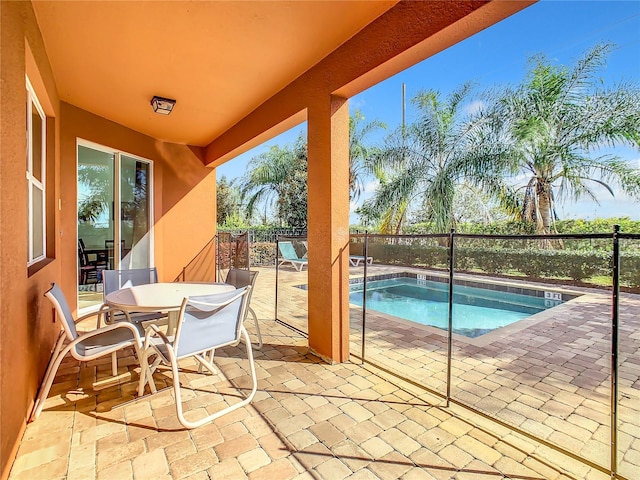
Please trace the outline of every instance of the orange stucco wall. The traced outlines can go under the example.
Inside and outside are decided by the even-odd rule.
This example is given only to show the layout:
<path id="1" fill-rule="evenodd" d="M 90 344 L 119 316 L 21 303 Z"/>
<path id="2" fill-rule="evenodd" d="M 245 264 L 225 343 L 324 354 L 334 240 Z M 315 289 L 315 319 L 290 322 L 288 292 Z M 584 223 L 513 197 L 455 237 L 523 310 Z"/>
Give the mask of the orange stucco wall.
<path id="1" fill-rule="evenodd" d="M 72 307 L 76 309 L 77 222 L 76 137 L 149 159 L 153 162 L 155 260 L 161 279 L 171 281 L 215 234 L 215 170 L 203 166 L 203 149 L 165 143 L 141 134 L 60 101 L 53 76 L 31 3 L 1 1 L 0 6 L 0 133 L 0 479 L 7 477 L 36 394 L 60 326 L 55 322 L 50 304 L 42 295 L 53 281 L 61 285 Z M 47 115 L 47 260 L 27 269 L 27 194 L 25 180 L 26 123 L 25 112 L 26 97 L 25 74 L 29 77 Z"/>
<path id="2" fill-rule="evenodd" d="M 63 266 L 62 285 L 65 292 L 74 292 L 76 287 L 75 271 L 77 259 L 77 216 L 76 151 L 77 139 L 81 139 L 148 159 L 153 162 L 154 220 L 154 261 L 161 281 L 173 281 L 185 266 L 215 234 L 215 170 L 202 166 L 202 149 L 181 145 L 166 143 L 144 135 L 63 102 L 61 108 L 62 129 L 61 134 L 61 228 L 63 235 L 73 240 L 63 242 L 61 256 Z"/>
<path id="3" fill-rule="evenodd" d="M 349 194 L 349 103 L 343 98 L 327 95 L 310 106 L 308 113 L 308 196 L 308 215 L 311 220 L 308 227 L 309 247 L 309 283 L 308 310 L 309 345 L 313 352 L 330 361 L 346 361 L 349 355 L 348 338 L 349 307 L 348 302 Z"/>
<path id="4" fill-rule="evenodd" d="M 2 135 L 0 145 L 0 434 L 0 470 L 2 478 L 6 478 L 37 389 L 39 377 L 42 373 L 58 328 L 52 321 L 51 310 L 42 296 L 50 281 L 59 279 L 60 263 L 55 260 L 44 262 L 28 271 L 26 238 L 27 212 L 27 192 L 25 180 L 26 158 L 25 119 L 26 91 L 24 74 L 28 74 L 49 119 L 47 123 L 49 141 L 47 151 L 50 164 L 47 173 L 48 202 L 52 199 L 58 184 L 58 151 L 56 147 L 59 128 L 59 103 L 51 70 L 31 5 L 27 2 L 0 2 L 0 131 Z M 48 256 L 55 257 L 59 247 L 58 239 L 53 235 L 58 219 L 55 211 L 51 210 L 47 218 L 49 223 L 47 249 Z"/>

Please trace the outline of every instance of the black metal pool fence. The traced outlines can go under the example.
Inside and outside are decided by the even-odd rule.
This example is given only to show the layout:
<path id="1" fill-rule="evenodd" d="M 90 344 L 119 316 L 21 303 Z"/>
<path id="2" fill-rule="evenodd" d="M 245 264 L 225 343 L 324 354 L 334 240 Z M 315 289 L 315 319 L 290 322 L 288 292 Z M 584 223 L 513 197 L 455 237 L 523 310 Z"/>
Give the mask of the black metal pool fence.
<path id="1" fill-rule="evenodd" d="M 361 311 L 351 308 L 351 343 L 360 343 L 359 355 L 352 351 L 352 355 L 441 397 L 447 404 L 454 403 L 573 458 L 594 469 L 610 474 L 612 478 L 632 479 L 638 467 L 633 455 L 640 455 L 640 377 L 638 313 L 628 313 L 639 301 L 629 301 L 624 311 L 621 337 L 620 291 L 640 293 L 640 235 L 622 233 L 616 225 L 611 233 L 595 234 L 525 235 L 489 235 L 449 233 L 445 234 L 388 235 L 360 233 L 350 235 L 349 254 L 374 258 L 374 264 L 363 263 L 358 267 L 351 267 L 351 274 L 362 272 L 363 300 Z M 589 423 L 589 414 L 598 416 L 592 439 L 598 446 L 582 444 L 560 429 L 575 428 L 579 433 L 588 431 L 557 414 L 553 419 L 552 427 L 535 422 L 530 416 L 522 426 L 483 409 L 460 385 L 468 382 L 452 364 L 454 348 L 462 360 L 476 361 L 472 355 L 489 351 L 477 346 L 463 345 L 453 332 L 453 298 L 457 277 L 462 274 L 511 281 L 548 284 L 560 287 L 589 287 L 608 299 L 586 314 L 584 319 L 568 319 L 575 323 L 548 344 L 540 346 L 548 356 L 537 359 L 518 352 L 519 346 L 500 344 L 514 360 L 505 364 L 512 374 L 518 371 L 513 365 L 534 362 L 532 367 L 551 374 L 545 381 L 557 382 L 557 387 L 577 389 L 587 395 L 596 395 L 608 412 L 603 414 L 591 399 L 574 411 Z M 370 331 L 380 338 L 380 332 L 367 325 L 368 311 L 366 300 L 369 271 L 395 267 L 435 271 L 448 286 L 448 327 L 436 341 L 433 335 L 402 346 L 414 351 L 423 348 L 447 351 L 438 357 L 442 370 L 430 375 L 423 372 L 417 380 L 410 378 L 413 369 L 406 364 L 399 369 L 383 364 L 400 351 L 400 340 L 392 336 L 383 339 L 387 345 L 382 355 L 368 354 L 367 347 L 373 340 L 366 337 Z M 239 258 L 248 258 L 251 267 L 276 265 L 275 320 L 305 335 L 308 331 L 307 314 L 286 285 L 279 283 L 278 240 L 293 242 L 298 258 L 306 255 L 306 232 L 286 230 L 278 234 L 261 235 L 249 230 L 242 242 L 236 242 L 237 233 L 223 235 L 228 248 L 218 248 L 219 263 L 229 268 Z M 552 375 L 562 376 L 566 364 L 552 363 L 553 359 L 561 357 L 560 341 L 579 352 L 583 343 L 595 343 L 592 353 L 587 346 L 575 362 L 581 370 L 578 376 L 559 380 Z M 514 389 L 530 389 L 530 384 L 502 380 Z M 287 317 L 288 306 L 294 307 L 297 313 Z M 579 322 L 589 326 L 590 332 L 585 335 Z M 354 314 L 361 316 L 360 325 L 354 324 Z M 620 377 L 624 382 L 624 393 L 620 393 Z M 552 430 L 551 434 L 543 435 L 540 430 Z M 602 389 L 610 390 L 604 399 Z M 358 327 L 362 329 L 360 340 L 357 335 Z M 569 336 L 576 344 L 567 344 Z M 506 410 L 513 405 L 507 399 Z M 624 452 L 634 449 L 628 458 Z M 458 394 L 452 394 L 452 385 Z"/>
<path id="2" fill-rule="evenodd" d="M 408 235 L 351 234 L 349 254 L 375 258 L 375 266 L 363 265 L 363 286 L 360 360 L 377 366 L 385 370 L 385 366 L 367 356 L 367 286 L 369 270 L 388 265 L 441 271 L 448 276 L 448 284 L 455 287 L 454 274 L 467 273 L 530 281 L 557 282 L 563 285 L 597 286 L 611 292 L 610 341 L 610 449 L 607 466 L 530 432 L 483 412 L 469 403 L 451 398 L 452 377 L 453 321 L 454 287 L 448 288 L 448 321 L 446 351 L 446 392 L 439 392 L 396 371 L 387 371 L 444 398 L 447 406 L 452 402 L 499 423 L 543 444 L 554 448 L 598 470 L 608 473 L 614 478 L 633 478 L 627 473 L 638 467 L 619 460 L 619 419 L 620 324 L 619 315 L 621 287 L 636 292 L 640 291 L 640 234 L 623 234 L 616 224 L 612 233 L 559 235 L 492 235 L 458 234 L 453 230 L 448 234 Z M 626 359 L 639 369 L 640 359 Z M 640 383 L 636 380 L 636 390 Z"/>

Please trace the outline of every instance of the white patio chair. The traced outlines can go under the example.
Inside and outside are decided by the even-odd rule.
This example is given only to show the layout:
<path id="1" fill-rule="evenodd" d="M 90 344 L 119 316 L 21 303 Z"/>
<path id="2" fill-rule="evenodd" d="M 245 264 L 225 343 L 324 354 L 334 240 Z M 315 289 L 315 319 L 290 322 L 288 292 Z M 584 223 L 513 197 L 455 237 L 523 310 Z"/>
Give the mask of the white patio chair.
<path id="1" fill-rule="evenodd" d="M 148 268 L 144 268 L 121 270 L 106 270 L 102 271 L 103 283 L 103 296 L 105 297 L 109 294 L 122 288 L 150 284 L 158 282 L 158 275 L 155 266 Z M 156 321 L 167 317 L 167 313 L 153 312 L 130 312 L 126 318 L 121 311 L 117 311 L 104 315 L 105 324 L 111 324 L 118 321 L 131 321 L 138 323 L 149 321 Z M 106 305 L 102 305 L 101 310 L 110 308 Z"/>
<path id="2" fill-rule="evenodd" d="M 250 305 L 252 293 L 255 286 L 256 279 L 259 272 L 233 268 L 229 270 L 225 279 L 225 283 L 235 286 L 237 288 L 241 288 L 247 286 L 252 286 L 247 296 L 247 311 L 246 315 L 252 314 L 254 320 L 258 342 L 257 344 L 253 344 L 254 348 L 259 349 L 261 348 L 263 344 L 259 325 L 257 315 Z"/>
<path id="3" fill-rule="evenodd" d="M 252 287 L 248 286 L 237 290 L 211 295 L 185 298 L 181 307 L 175 337 L 169 338 L 153 324 L 148 328 L 140 361 L 141 367 L 138 395 L 143 396 L 145 386 L 148 382 L 152 393 L 157 391 L 152 375 L 160 363 L 171 366 L 177 416 L 181 424 L 189 429 L 198 427 L 232 411 L 247 405 L 253 398 L 257 390 L 257 381 L 251 343 L 243 322 L 246 311 L 248 294 Z M 213 374 L 217 373 L 216 368 L 203 356 L 206 352 L 238 342 L 241 338 L 245 341 L 252 380 L 252 390 L 246 399 L 197 420 L 187 420 L 183 415 L 178 361 L 192 356 Z M 152 364 L 148 364 L 151 356 L 156 357 Z"/>
<path id="4" fill-rule="evenodd" d="M 57 316 L 61 323 L 62 329 L 55 346 L 54 351 L 45 374 L 29 420 L 34 421 L 40 414 L 58 369 L 64 357 L 70 352 L 73 357 L 82 362 L 86 362 L 110 354 L 112 358 L 112 375 L 117 376 L 117 351 L 130 346 L 134 347 L 137 357 L 140 358 L 140 352 L 141 340 L 138 328 L 133 324 L 126 322 L 121 322 L 84 333 L 80 334 L 76 328 L 76 324 L 90 317 L 111 312 L 107 310 L 91 313 L 74 320 L 65 297 L 59 286 L 54 283 L 44 295 L 53 303 Z M 63 349 L 64 340 L 69 340 L 68 345 Z"/>

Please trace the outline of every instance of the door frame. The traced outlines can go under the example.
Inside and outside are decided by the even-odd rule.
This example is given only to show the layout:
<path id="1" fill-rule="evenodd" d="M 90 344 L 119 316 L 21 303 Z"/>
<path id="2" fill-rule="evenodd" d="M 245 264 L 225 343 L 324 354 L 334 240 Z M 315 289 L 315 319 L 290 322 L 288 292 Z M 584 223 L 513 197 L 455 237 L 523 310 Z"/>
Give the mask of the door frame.
<path id="1" fill-rule="evenodd" d="M 154 161 L 119 149 L 110 147 L 77 137 L 75 150 L 76 192 L 75 212 L 76 224 L 76 237 L 75 241 L 77 246 L 79 236 L 78 229 L 78 192 L 77 188 L 78 182 L 79 147 L 84 147 L 112 155 L 114 159 L 113 206 L 114 228 L 114 267 L 118 267 L 121 260 L 121 245 L 120 241 L 121 231 L 120 225 L 122 216 L 120 187 L 121 173 L 121 157 L 125 156 L 148 165 L 147 194 L 149 201 L 149 267 L 155 266 L 155 240 L 154 175 Z M 84 314 L 99 309 L 100 303 L 96 305 L 77 309 L 79 314 Z M 79 286 L 76 274 L 76 295 L 79 295 Z M 76 256 L 76 273 L 79 267 L 77 254 Z"/>

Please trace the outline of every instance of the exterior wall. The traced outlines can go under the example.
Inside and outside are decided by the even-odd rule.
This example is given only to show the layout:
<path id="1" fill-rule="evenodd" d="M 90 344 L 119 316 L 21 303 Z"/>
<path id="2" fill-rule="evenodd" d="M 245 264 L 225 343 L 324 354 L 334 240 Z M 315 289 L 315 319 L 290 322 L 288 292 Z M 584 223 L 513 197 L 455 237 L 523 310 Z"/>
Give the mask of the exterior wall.
<path id="1" fill-rule="evenodd" d="M 0 297 L 0 478 L 6 478 L 59 328 L 53 320 L 52 310 L 42 295 L 52 281 L 61 284 L 74 310 L 76 306 L 77 224 L 76 141 L 77 137 L 151 160 L 154 165 L 154 214 L 155 262 L 162 280 L 173 280 L 215 233 L 215 170 L 203 167 L 203 161 L 214 166 L 238 154 L 266 133 L 280 131 L 303 119 L 310 108 L 310 182 L 310 219 L 322 237 L 310 242 L 310 254 L 319 269 L 327 269 L 310 288 L 310 294 L 318 297 L 310 307 L 315 339 L 309 340 L 316 352 L 332 360 L 343 361 L 347 356 L 348 315 L 345 290 L 348 225 L 344 147 L 346 117 L 344 111 L 334 118 L 326 100 L 332 95 L 348 97 L 375 83 L 520 9 L 533 0 L 519 2 L 468 0 L 453 2 L 403 2 L 239 122 L 207 147 L 206 161 L 204 150 L 162 142 L 60 101 L 31 2 L 0 1 L 0 11 Z M 48 227 L 47 260 L 27 270 L 27 194 L 25 186 L 25 73 L 28 73 L 47 115 L 48 134 L 47 211 Z M 332 213 L 318 203 L 324 188 L 331 190 Z M 322 304 L 329 305 L 329 315 L 322 313 Z M 64 427 L 54 433 L 63 436 Z"/>
<path id="2" fill-rule="evenodd" d="M 172 281 L 186 265 L 215 234 L 215 170 L 203 166 L 202 149 L 166 143 L 143 135 L 68 104 L 60 102 L 49 63 L 31 3 L 1 1 L 0 6 L 0 132 L 0 336 L 0 479 L 7 477 L 60 327 L 54 320 L 53 311 L 43 294 L 52 282 L 60 283 L 74 311 L 76 307 L 77 223 L 76 141 L 77 137 L 149 159 L 154 164 L 154 209 L 155 261 L 161 280 Z M 47 116 L 47 260 L 27 269 L 27 196 L 25 180 L 26 123 L 25 112 L 26 99 L 25 74 L 29 76 Z M 55 435 L 64 435 L 66 430 L 62 427 Z"/>
<path id="3" fill-rule="evenodd" d="M 173 281 L 185 266 L 215 234 L 215 170 L 202 166 L 202 149 L 162 142 L 63 102 L 61 106 L 62 129 L 61 134 L 61 228 L 66 238 L 62 245 L 62 287 L 69 297 L 70 304 L 75 308 L 75 300 L 77 253 L 77 212 L 76 149 L 77 139 L 85 140 L 153 161 L 154 221 L 154 261 L 161 281 Z"/>
<path id="4" fill-rule="evenodd" d="M 25 76 L 27 72 L 47 116 L 47 205 L 53 205 L 58 187 L 58 161 L 59 103 L 53 77 L 32 7 L 29 2 L 2 2 L 0 6 L 0 118 L 0 381 L 0 478 L 7 476 L 36 394 L 40 377 L 44 371 L 51 347 L 59 328 L 52 320 L 52 311 L 42 294 L 52 282 L 60 279 L 59 239 L 55 237 L 58 215 L 54 208 L 47 208 L 48 237 L 47 252 L 48 259 L 27 270 L 27 192 L 25 179 L 26 165 L 26 120 L 25 111 L 26 99 Z"/>

